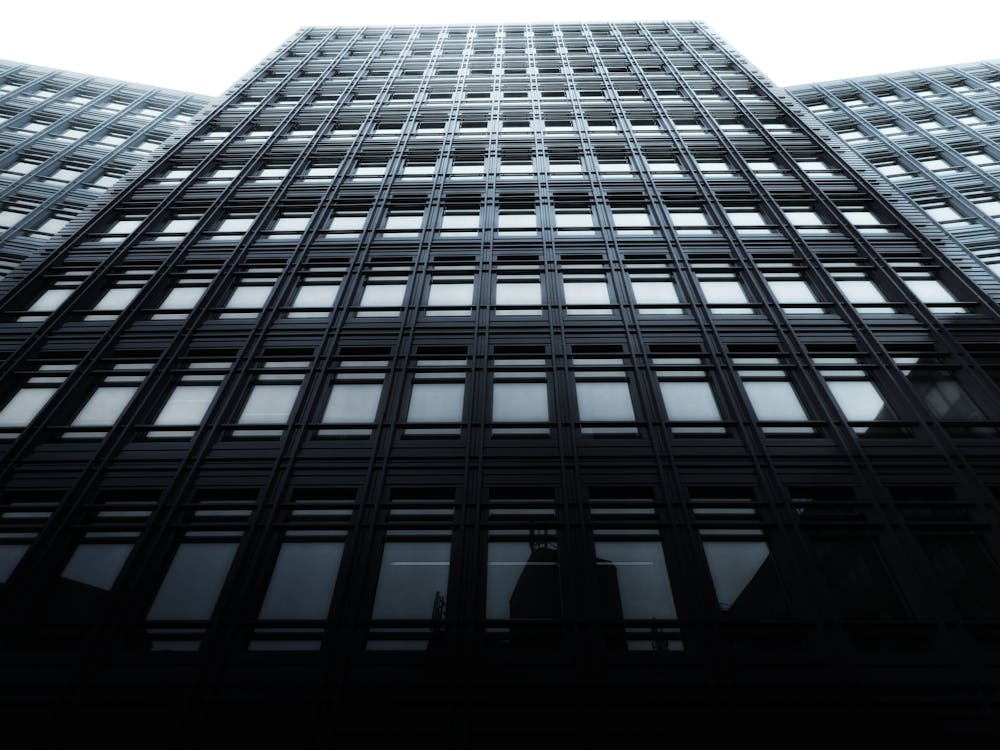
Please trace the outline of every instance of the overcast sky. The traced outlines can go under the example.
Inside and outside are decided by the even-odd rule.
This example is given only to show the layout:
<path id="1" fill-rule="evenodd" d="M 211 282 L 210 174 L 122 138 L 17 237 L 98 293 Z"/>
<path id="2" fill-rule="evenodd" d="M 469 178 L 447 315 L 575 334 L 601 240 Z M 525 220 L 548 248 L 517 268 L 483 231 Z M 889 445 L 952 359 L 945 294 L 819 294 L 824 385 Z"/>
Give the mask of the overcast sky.
<path id="1" fill-rule="evenodd" d="M 159 3 L 115 0 L 53 0 L 15 3 L 11 0 L 3 10 L 0 26 L 0 58 L 210 95 L 219 95 L 301 26 L 318 25 L 559 22 L 631 20 L 704 20 L 780 86 L 1000 57 L 1000 3 L 996 0 L 846 0 L 655 0 L 572 0 L 499 0 L 474 2 L 451 0 L 373 0 L 362 2 L 319 0 L 168 0 Z"/>

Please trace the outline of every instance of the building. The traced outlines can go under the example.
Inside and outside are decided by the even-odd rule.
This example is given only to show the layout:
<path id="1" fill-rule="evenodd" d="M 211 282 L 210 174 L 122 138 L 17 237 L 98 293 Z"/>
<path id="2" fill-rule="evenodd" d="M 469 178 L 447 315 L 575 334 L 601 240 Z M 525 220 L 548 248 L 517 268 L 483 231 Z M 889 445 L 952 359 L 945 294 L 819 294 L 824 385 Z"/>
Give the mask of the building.
<path id="1" fill-rule="evenodd" d="M 984 62 L 794 87 L 789 90 L 867 162 L 926 212 L 927 216 L 948 231 L 961 247 L 981 261 L 954 259 L 997 300 L 1000 296 L 1000 208 L 1000 63 Z"/>
<path id="2" fill-rule="evenodd" d="M 190 122 L 211 100 L 206 97 L 8 61 L 0 59 L 0 294 L 4 293 L 29 269 L 30 263 L 8 279 L 3 279 L 28 257 L 35 258 L 60 242 L 56 238 L 70 222 L 104 199 L 130 171 L 154 156 L 161 145 Z"/>
<path id="3" fill-rule="evenodd" d="M 358 738 L 498 746 L 618 739 L 696 729 L 727 737 L 778 727 L 850 736 L 866 721 L 888 733 L 987 730 L 995 719 L 1000 610 L 997 533 L 1000 308 L 952 259 L 968 256 L 902 195 L 867 180 L 864 164 L 701 23 L 621 23 L 466 27 L 307 28 L 296 33 L 34 268 L 0 304 L 4 513 L 0 514 L 5 726 L 38 740 L 98 735 L 162 746 L 204 746 L 237 736 L 269 742 Z"/>

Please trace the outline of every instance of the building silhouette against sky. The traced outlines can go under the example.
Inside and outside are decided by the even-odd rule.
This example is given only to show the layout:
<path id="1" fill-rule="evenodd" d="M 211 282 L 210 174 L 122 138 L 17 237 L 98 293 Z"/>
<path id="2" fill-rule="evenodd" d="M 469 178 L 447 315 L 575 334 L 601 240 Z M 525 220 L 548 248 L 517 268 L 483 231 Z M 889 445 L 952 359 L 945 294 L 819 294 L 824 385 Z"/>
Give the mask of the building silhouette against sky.
<path id="1" fill-rule="evenodd" d="M 199 746 L 226 736 L 330 739 L 377 734 L 417 743 L 442 736 L 490 747 L 491 738 L 628 737 L 729 719 L 715 731 L 821 721 L 835 733 L 870 719 L 896 731 L 921 725 L 981 730 L 995 717 L 1000 578 L 996 567 L 1000 309 L 974 277 L 978 262 L 834 138 L 701 23 L 622 23 L 468 27 L 308 28 L 296 33 L 33 268 L 0 303 L 4 509 L 0 517 L 5 716 L 18 731 L 52 739 L 115 727 L 116 737 Z"/>

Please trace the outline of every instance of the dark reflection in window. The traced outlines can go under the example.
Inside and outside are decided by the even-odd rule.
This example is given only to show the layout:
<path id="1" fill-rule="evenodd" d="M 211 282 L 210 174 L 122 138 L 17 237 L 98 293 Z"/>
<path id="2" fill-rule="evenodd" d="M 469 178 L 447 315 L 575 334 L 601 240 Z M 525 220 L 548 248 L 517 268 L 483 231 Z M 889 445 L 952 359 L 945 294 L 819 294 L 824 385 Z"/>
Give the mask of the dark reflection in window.
<path id="1" fill-rule="evenodd" d="M 237 543 L 185 543 L 180 545 L 148 614 L 149 620 L 179 620 L 210 619 L 236 552 Z"/>
<path id="2" fill-rule="evenodd" d="M 928 537 L 920 541 L 925 553 L 936 571 L 943 586 L 964 618 L 1000 620 L 1000 575 L 995 562 L 978 539 L 947 539 Z"/>
<path id="3" fill-rule="evenodd" d="M 768 617 L 777 615 L 785 609 L 783 598 L 768 545 L 762 541 L 727 541 L 703 541 L 704 550 L 720 609 L 735 616 Z"/>
<path id="4" fill-rule="evenodd" d="M 864 540 L 813 537 L 812 544 L 820 567 L 827 581 L 829 590 L 837 603 L 842 617 L 849 620 L 878 620 L 903 619 L 907 617 L 907 610 L 892 582 L 885 564 L 873 542 Z"/>
<path id="5" fill-rule="evenodd" d="M 62 572 L 62 577 L 74 581 L 105 590 L 109 590 L 113 587 L 126 560 L 132 549 L 133 544 L 81 544 L 76 550 Z"/>
<path id="6" fill-rule="evenodd" d="M 343 544 L 339 542 L 287 542 L 282 545 L 259 616 L 264 619 L 325 619 L 328 613 L 342 554 Z"/>
<path id="7" fill-rule="evenodd" d="M 490 619 L 519 620 L 553 620 L 561 616 L 558 559 L 558 548 L 555 538 L 539 534 L 523 541 L 491 542 L 488 546 L 486 618 Z"/>
<path id="8" fill-rule="evenodd" d="M 392 541 L 386 543 L 384 547 L 373 613 L 374 619 L 414 619 L 439 620 L 443 618 L 448 581 L 450 550 L 450 542 L 412 542 Z"/>
<path id="9" fill-rule="evenodd" d="M 28 548 L 28 545 L 0 545 L 0 583 L 5 583 L 16 568 Z"/>
<path id="10" fill-rule="evenodd" d="M 662 545 L 657 541 L 603 541 L 595 543 L 596 562 L 598 570 L 598 580 L 604 617 L 610 619 L 673 619 L 676 615 L 670 582 L 667 572 Z"/>

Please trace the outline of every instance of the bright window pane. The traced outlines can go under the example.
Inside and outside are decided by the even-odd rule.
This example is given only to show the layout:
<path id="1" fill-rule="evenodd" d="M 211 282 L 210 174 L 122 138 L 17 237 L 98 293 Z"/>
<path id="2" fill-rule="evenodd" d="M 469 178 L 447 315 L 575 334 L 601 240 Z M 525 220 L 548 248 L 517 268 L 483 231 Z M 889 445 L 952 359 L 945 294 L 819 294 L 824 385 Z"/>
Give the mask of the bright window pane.
<path id="1" fill-rule="evenodd" d="M 549 420 L 547 388 L 545 383 L 527 383 L 494 383 L 493 394 L 493 422 L 544 422 Z"/>
<path id="2" fill-rule="evenodd" d="M 736 605 L 740 596 L 748 587 L 769 556 L 769 550 L 766 543 L 746 541 L 720 541 L 716 542 L 704 542 L 704 549 L 720 609 L 727 611 Z"/>
<path id="3" fill-rule="evenodd" d="M 828 385 L 842 411 L 849 421 L 872 421 L 891 418 L 891 413 L 887 410 L 883 399 L 873 384 L 867 381 L 828 381 Z"/>
<path id="4" fill-rule="evenodd" d="M 747 381 L 744 385 L 754 411 L 758 419 L 762 421 L 809 421 L 791 384 L 785 381 Z"/>
<path id="5" fill-rule="evenodd" d="M 286 424 L 297 397 L 299 385 L 258 385 L 254 387 L 239 419 L 239 424 Z"/>
<path id="6" fill-rule="evenodd" d="M 711 387 L 707 382 L 695 381 L 671 381 L 660 381 L 660 388 L 668 418 L 673 421 L 717 421 L 721 419 Z"/>
<path id="7" fill-rule="evenodd" d="M 196 425 L 200 423 L 212 402 L 215 396 L 218 386 L 214 385 L 179 385 L 173 392 L 161 410 L 154 423 L 160 426 L 185 425 Z"/>
<path id="8" fill-rule="evenodd" d="M 117 421 L 138 388 L 134 386 L 102 386 L 97 389 L 83 408 L 72 422 L 72 427 L 110 427 Z"/>
<path id="9" fill-rule="evenodd" d="M 463 383 L 415 383 L 412 388 L 407 421 L 411 423 L 460 422 L 462 418 L 465 386 Z"/>
<path id="10" fill-rule="evenodd" d="M 162 302 L 159 309 L 164 310 L 192 310 L 201 299 L 208 287 L 200 286 L 184 286 L 174 288 Z"/>
<path id="11" fill-rule="evenodd" d="M 380 398 L 382 385 L 378 383 L 351 383 L 347 384 L 334 384 L 322 421 L 327 424 L 358 423 L 374 423 Z"/>
<path id="12" fill-rule="evenodd" d="M 26 388 L 16 393 L 0 412 L 0 427 L 23 427 L 28 425 L 45 405 L 56 391 L 56 388 Z"/>
<path id="13" fill-rule="evenodd" d="M 627 382 L 611 382 L 577 381 L 576 386 L 580 419 L 584 422 L 605 422 L 634 421 L 635 419 L 629 388 Z"/>

